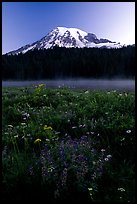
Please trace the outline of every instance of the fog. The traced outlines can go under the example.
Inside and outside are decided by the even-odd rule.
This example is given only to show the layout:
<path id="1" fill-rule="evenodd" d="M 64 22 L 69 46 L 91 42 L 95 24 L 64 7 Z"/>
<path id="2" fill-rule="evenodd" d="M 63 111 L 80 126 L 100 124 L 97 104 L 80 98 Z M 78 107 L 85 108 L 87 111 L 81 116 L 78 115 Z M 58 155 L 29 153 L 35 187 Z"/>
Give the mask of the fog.
<path id="1" fill-rule="evenodd" d="M 63 80 L 48 80 L 22 81 L 2 81 L 2 87 L 23 87 L 32 86 L 40 84 L 45 84 L 47 88 L 57 88 L 66 87 L 74 89 L 82 89 L 101 90 L 110 90 L 129 91 L 134 91 L 135 89 L 135 80 L 119 79 L 108 80 L 104 79 L 103 80 L 101 79 L 65 79 Z"/>

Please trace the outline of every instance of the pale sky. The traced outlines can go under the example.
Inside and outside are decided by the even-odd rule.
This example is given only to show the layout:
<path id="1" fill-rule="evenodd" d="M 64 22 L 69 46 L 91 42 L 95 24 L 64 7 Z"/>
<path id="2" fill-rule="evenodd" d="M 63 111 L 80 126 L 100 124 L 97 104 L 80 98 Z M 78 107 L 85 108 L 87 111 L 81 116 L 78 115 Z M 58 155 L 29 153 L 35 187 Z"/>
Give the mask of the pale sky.
<path id="1" fill-rule="evenodd" d="M 93 33 L 99 38 L 106 38 L 113 41 L 119 42 L 122 44 L 135 44 L 135 2 L 2 2 L 2 52 L 3 54 L 13 50 L 15 50 L 27 44 L 30 44 L 40 39 L 46 35 L 53 29 L 59 26 L 79 28 L 80 29 L 87 32 Z"/>

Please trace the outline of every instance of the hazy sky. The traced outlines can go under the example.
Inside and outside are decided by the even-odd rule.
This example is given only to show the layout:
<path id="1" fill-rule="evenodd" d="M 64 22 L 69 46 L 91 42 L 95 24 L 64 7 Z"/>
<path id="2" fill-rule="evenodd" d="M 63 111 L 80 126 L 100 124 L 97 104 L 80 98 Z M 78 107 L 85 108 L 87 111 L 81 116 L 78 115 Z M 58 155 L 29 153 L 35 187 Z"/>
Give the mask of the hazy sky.
<path id="1" fill-rule="evenodd" d="M 93 33 L 99 38 L 106 38 L 110 40 L 122 43 L 129 44 L 135 44 L 135 2 L 2 2 L 2 52 L 3 54 L 10 51 L 15 50 L 27 44 L 32 43 L 39 40 L 47 34 L 53 29 L 58 26 L 71 27 L 78 28 L 84 31 L 88 32 Z"/>

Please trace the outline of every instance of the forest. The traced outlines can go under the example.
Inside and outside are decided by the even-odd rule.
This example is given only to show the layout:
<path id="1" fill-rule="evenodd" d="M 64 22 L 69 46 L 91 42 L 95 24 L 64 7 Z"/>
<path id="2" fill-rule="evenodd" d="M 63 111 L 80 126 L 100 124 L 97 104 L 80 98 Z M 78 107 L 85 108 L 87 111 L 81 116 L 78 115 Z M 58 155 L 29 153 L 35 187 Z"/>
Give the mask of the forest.
<path id="1" fill-rule="evenodd" d="M 6 54 L 2 56 L 2 80 L 34 80 L 47 79 L 83 78 L 109 78 L 107 79 L 116 78 L 134 78 L 135 74 L 135 47 L 131 46 L 126 46 L 128 47 L 123 47 L 119 49 L 95 48 L 65 48 L 55 47 L 52 49 L 35 50 L 26 52 L 25 54 L 11 55 Z"/>

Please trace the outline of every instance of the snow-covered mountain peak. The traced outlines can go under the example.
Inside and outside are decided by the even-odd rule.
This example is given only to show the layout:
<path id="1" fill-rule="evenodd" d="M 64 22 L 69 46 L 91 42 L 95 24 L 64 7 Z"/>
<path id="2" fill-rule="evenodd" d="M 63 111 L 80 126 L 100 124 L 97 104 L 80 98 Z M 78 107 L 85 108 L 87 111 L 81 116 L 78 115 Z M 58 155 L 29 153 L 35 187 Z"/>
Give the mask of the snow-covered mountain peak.
<path id="1" fill-rule="evenodd" d="M 62 31 L 62 33 L 67 31 L 71 31 L 69 32 L 74 33 L 78 31 L 79 32 L 85 34 L 83 35 L 87 35 L 87 32 L 86 32 L 82 30 L 77 28 L 73 28 L 61 27 L 57 27 L 57 28 L 53 30 L 53 31 L 57 29 L 58 29 L 61 34 Z"/>
<path id="2" fill-rule="evenodd" d="M 57 27 L 50 32 L 44 37 L 37 41 L 31 44 L 26 45 L 22 47 L 17 50 L 7 53 L 8 55 L 13 54 L 25 53 L 30 50 L 38 49 L 44 49 L 53 48 L 54 46 L 70 48 L 72 47 L 77 48 L 82 48 L 86 47 L 91 48 L 89 47 L 104 48 L 120 48 L 123 46 L 119 43 L 113 42 L 107 39 L 103 39 L 103 38 L 98 39 L 96 35 L 92 33 L 88 33 L 82 30 L 77 28 L 74 28 L 60 27 L 61 26 Z"/>

